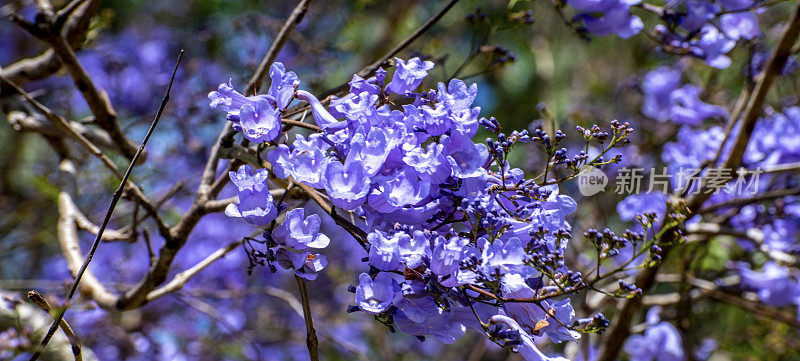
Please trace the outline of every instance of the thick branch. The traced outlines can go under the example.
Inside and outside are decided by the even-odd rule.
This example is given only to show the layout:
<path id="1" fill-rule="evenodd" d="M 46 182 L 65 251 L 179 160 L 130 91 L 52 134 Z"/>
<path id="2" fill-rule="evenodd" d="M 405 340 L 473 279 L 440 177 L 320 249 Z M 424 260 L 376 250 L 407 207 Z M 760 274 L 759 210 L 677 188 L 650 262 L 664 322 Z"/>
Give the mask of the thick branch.
<path id="1" fill-rule="evenodd" d="M 0 81 L 5 82 L 33 106 L 35 110 L 41 113 L 55 125 L 60 130 L 74 139 L 93 155 L 99 159 L 118 179 L 123 179 L 125 187 L 125 191 L 141 205 L 154 218 L 162 236 L 169 237 L 169 232 L 168 228 L 158 214 L 158 210 L 143 193 L 139 187 L 131 181 L 125 180 L 123 175 L 117 167 L 95 144 L 90 141 L 79 132 L 72 128 L 69 123 L 65 119 L 31 97 L 31 95 L 14 82 L 0 75 Z"/>
<path id="2" fill-rule="evenodd" d="M 41 79 L 50 76 L 56 72 L 61 68 L 61 62 L 58 56 L 52 49 L 49 49 L 38 56 L 21 60 L 0 69 L 0 74 L 17 83 L 23 83 L 29 81 Z M 86 34 L 92 17 L 96 14 L 102 0 L 90 0 L 85 2 L 69 14 L 64 25 L 64 31 L 69 42 L 75 49 L 79 48 L 86 38 Z M 4 94 L 6 90 L 0 83 L 0 95 Z"/>
<path id="3" fill-rule="evenodd" d="M 15 131 L 22 132 L 32 132 L 39 133 L 46 136 L 57 137 L 66 135 L 53 124 L 48 122 L 39 114 L 35 113 L 31 113 L 15 110 L 7 111 L 7 121 Z M 94 144 L 106 149 L 113 149 L 115 148 L 107 132 L 92 127 L 88 127 L 79 122 L 73 121 L 68 121 L 69 127 L 73 129 Z"/>
<path id="4" fill-rule="evenodd" d="M 800 187 L 798 188 L 783 189 L 755 195 L 752 197 L 735 199 L 710 205 L 699 210 L 698 213 L 703 214 L 712 212 L 722 208 L 735 206 L 740 207 L 745 205 L 778 198 L 795 195 L 800 195 Z"/>

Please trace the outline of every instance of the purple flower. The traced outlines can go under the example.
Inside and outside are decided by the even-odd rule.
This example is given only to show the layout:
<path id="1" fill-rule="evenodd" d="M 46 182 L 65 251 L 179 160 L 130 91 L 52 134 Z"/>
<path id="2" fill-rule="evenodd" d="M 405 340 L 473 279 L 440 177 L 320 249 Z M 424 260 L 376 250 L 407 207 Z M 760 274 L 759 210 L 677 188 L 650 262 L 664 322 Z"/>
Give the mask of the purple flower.
<path id="1" fill-rule="evenodd" d="M 555 316 L 546 318 L 549 324 L 541 329 L 553 342 L 558 343 L 570 340 L 576 340 L 580 338 L 580 333 L 571 330 L 563 325 L 572 325 L 575 314 L 569 298 L 566 298 L 552 305 L 547 302 L 543 302 L 543 306 L 548 310 L 548 316 L 551 315 Z"/>
<path id="2" fill-rule="evenodd" d="M 319 249 L 327 247 L 331 240 L 326 235 L 319 233 L 321 221 L 317 214 L 313 214 L 304 219 L 304 208 L 296 208 L 287 212 L 285 220 L 274 229 L 272 236 L 280 244 L 289 247 L 300 250 L 307 248 L 314 248 Z"/>
<path id="3" fill-rule="evenodd" d="M 493 268 L 498 268 L 502 271 L 519 269 L 523 264 L 527 256 L 521 242 L 518 238 L 514 237 L 506 241 L 496 240 L 485 247 L 481 258 L 484 262 L 483 266 Z"/>
<path id="4" fill-rule="evenodd" d="M 399 284 L 393 279 L 389 273 L 381 272 L 376 275 L 374 280 L 366 273 L 359 274 L 359 285 L 356 287 L 355 300 L 359 308 L 368 313 L 373 314 L 377 314 L 386 310 L 391 306 L 393 302 L 398 302 L 402 296 Z"/>
<path id="5" fill-rule="evenodd" d="M 296 139 L 293 144 L 292 148 L 284 144 L 280 144 L 277 148 L 268 153 L 267 158 L 273 166 L 273 172 L 277 177 L 285 179 L 291 176 L 295 181 L 304 183 L 315 188 L 324 188 L 323 176 L 328 163 L 330 161 L 325 152 L 330 146 L 322 140 L 323 135 L 316 133 L 310 135 L 307 141 L 301 134 L 296 134 Z"/>
<path id="6" fill-rule="evenodd" d="M 737 11 L 746 9 L 754 5 L 755 0 L 719 0 L 719 2 L 726 10 L 733 11 Z"/>
<path id="7" fill-rule="evenodd" d="M 308 92 L 303 90 L 298 90 L 295 94 L 298 99 L 308 102 L 311 107 L 313 117 L 318 126 L 325 130 L 332 131 L 340 130 L 347 125 L 347 122 L 339 122 L 321 103 L 315 96 Z"/>
<path id="8" fill-rule="evenodd" d="M 440 144 L 429 144 L 427 151 L 421 147 L 415 147 L 408 151 L 403 158 L 403 162 L 418 172 L 421 178 L 433 185 L 439 184 L 445 181 L 451 174 L 451 168 L 450 164 L 443 154 L 444 146 Z"/>
<path id="9" fill-rule="evenodd" d="M 368 204 L 374 209 L 380 212 L 387 213 L 397 210 L 406 206 L 412 206 L 416 205 L 424 200 L 428 197 L 431 185 L 424 181 L 420 180 L 413 170 L 408 169 L 396 172 L 394 176 L 380 183 L 370 194 L 368 198 Z"/>
<path id="10" fill-rule="evenodd" d="M 279 248 L 276 254 L 276 259 L 281 266 L 286 269 L 292 269 L 295 271 L 295 275 L 308 280 L 314 280 L 318 277 L 318 272 L 325 268 L 328 263 L 327 259 L 324 255 L 316 253 L 312 253 L 308 250 L 297 252 L 292 251 L 287 248 Z"/>
<path id="11" fill-rule="evenodd" d="M 519 336 L 522 343 L 516 347 L 518 351 L 526 361 L 568 361 L 568 359 L 560 356 L 550 357 L 546 356 L 538 349 L 533 341 L 532 336 L 520 327 L 518 323 L 513 319 L 507 316 L 498 314 L 491 317 L 490 322 L 494 324 L 505 324 L 510 330 L 519 332 Z"/>
<path id="12" fill-rule="evenodd" d="M 687 1 L 686 5 L 687 9 L 687 15 L 680 18 L 680 26 L 691 32 L 698 30 L 716 16 L 719 11 L 719 7 L 715 4 L 704 0 L 698 1 Z"/>
<path id="13" fill-rule="evenodd" d="M 621 220 L 626 221 L 634 220 L 636 216 L 645 212 L 655 212 L 660 218 L 666 213 L 666 202 L 667 198 L 662 192 L 652 192 L 648 193 L 634 194 L 628 196 L 616 205 L 617 212 Z"/>
<path id="14" fill-rule="evenodd" d="M 468 312 L 468 307 L 461 307 L 458 311 L 454 310 L 448 312 L 438 307 L 427 307 L 423 306 L 418 309 L 416 315 L 400 311 L 394 314 L 394 320 L 397 327 L 404 332 L 413 335 L 433 335 L 436 340 L 443 343 L 451 344 L 465 335 L 466 328 L 460 319 L 463 313 Z M 429 296 L 416 302 L 423 302 L 427 305 L 431 305 L 432 301 Z M 415 303 L 414 301 L 404 298 L 409 302 L 404 305 L 405 310 L 409 310 L 409 303 Z"/>
<path id="15" fill-rule="evenodd" d="M 745 287 L 757 290 L 758 295 L 761 300 L 767 304 L 780 307 L 795 303 L 800 303 L 800 283 L 790 275 L 789 270 L 771 261 L 767 261 L 763 266 L 761 272 L 742 267 L 740 271 L 742 279 L 741 283 Z"/>
<path id="16" fill-rule="evenodd" d="M 380 86 L 376 84 L 377 80 L 377 77 L 372 77 L 366 80 L 356 74 L 354 74 L 352 79 L 349 83 L 350 87 L 350 92 L 353 94 L 360 94 L 365 92 L 371 95 L 377 96 L 381 94 L 381 90 Z"/>
<path id="17" fill-rule="evenodd" d="M 698 125 L 708 118 L 721 118 L 727 116 L 727 111 L 722 107 L 709 104 L 703 102 L 698 99 L 701 89 L 690 85 L 684 85 L 684 86 L 672 92 L 670 98 L 672 105 L 670 109 L 670 117 L 672 121 L 681 124 Z"/>
<path id="18" fill-rule="evenodd" d="M 412 237 L 401 237 L 398 241 L 398 249 L 401 260 L 409 268 L 413 269 L 419 267 L 423 262 L 425 258 L 430 256 L 429 240 L 422 232 L 418 230 L 413 232 Z"/>
<path id="19" fill-rule="evenodd" d="M 405 62 L 401 59 L 395 57 L 396 63 L 396 70 L 390 83 L 386 86 L 386 90 L 401 95 L 414 91 L 421 83 L 422 79 L 426 77 L 429 71 L 434 67 L 434 63 L 429 61 L 422 61 L 420 58 L 416 57 Z"/>
<path id="20" fill-rule="evenodd" d="M 553 342 L 558 343 L 569 340 L 576 340 L 580 338 L 580 333 L 568 329 L 563 325 L 572 325 L 575 314 L 568 298 L 551 305 L 545 300 L 538 305 L 534 303 L 518 303 L 508 302 L 504 304 L 504 308 L 527 332 L 532 333 L 540 331 L 545 333 Z M 527 284 L 520 274 L 508 273 L 501 278 L 501 289 L 504 297 L 522 299 L 536 296 L 536 292 Z M 538 321 L 546 321 L 547 325 L 536 330 Z"/>
<path id="21" fill-rule="evenodd" d="M 241 130 L 247 139 L 253 142 L 260 143 L 273 140 L 279 136 L 281 131 L 280 113 L 275 107 L 275 100 L 272 96 L 264 95 L 245 97 L 233 89 L 231 85 L 223 83 L 219 87 L 217 91 L 210 92 L 208 96 L 211 101 L 210 106 L 214 108 L 219 108 L 227 112 L 227 119 L 233 123 L 235 130 Z"/>
<path id="22" fill-rule="evenodd" d="M 369 252 L 369 263 L 373 266 L 384 271 L 392 271 L 397 269 L 400 265 L 400 257 L 398 245 L 400 239 L 410 237 L 405 232 L 398 232 L 388 237 L 383 233 L 379 231 L 373 231 L 367 235 L 367 240 L 371 245 Z"/>
<path id="23" fill-rule="evenodd" d="M 469 244 L 469 240 L 455 236 L 446 241 L 444 237 L 439 236 L 435 240 L 431 258 L 431 262 L 430 267 L 432 272 L 440 276 L 450 275 L 458 271 L 459 265 L 464 248 Z"/>
<path id="24" fill-rule="evenodd" d="M 530 333 L 534 332 L 537 322 L 547 317 L 537 304 L 531 303 L 508 302 L 503 304 L 504 309 L 507 314 L 515 319 L 523 328 Z M 501 279 L 501 288 L 502 296 L 506 298 L 511 298 L 522 299 L 535 297 L 537 292 L 530 287 L 522 275 L 515 273 L 505 273 Z"/>
<path id="25" fill-rule="evenodd" d="M 231 180 L 238 190 L 238 202 L 229 204 L 225 210 L 225 214 L 230 217 L 238 218 L 242 218 L 249 223 L 258 226 L 268 225 L 277 216 L 277 211 L 273 203 L 273 199 L 267 186 L 266 181 L 269 175 L 267 169 L 259 169 L 254 171 L 249 165 L 241 165 L 237 172 L 228 172 Z"/>
<path id="26" fill-rule="evenodd" d="M 690 169 L 699 167 L 701 163 L 712 158 L 725 137 L 724 130 L 717 126 L 709 128 L 708 130 L 698 129 L 694 129 L 688 126 L 682 126 L 676 137 L 676 142 L 667 143 L 663 148 L 661 158 L 668 166 L 669 174 L 676 176 L 683 170 L 684 172 Z M 673 183 L 676 187 L 678 182 Z"/>
<path id="27" fill-rule="evenodd" d="M 351 93 L 344 97 L 331 101 L 331 107 L 334 112 L 335 116 L 343 116 L 347 119 L 347 123 L 351 129 L 356 129 L 360 126 L 364 126 L 369 131 L 371 124 L 376 123 L 376 119 L 380 116 L 382 109 L 376 107 L 378 100 L 378 95 L 372 94 L 368 92 L 363 92 L 355 94 Z"/>
<path id="28" fill-rule="evenodd" d="M 438 102 L 442 103 L 449 111 L 454 112 L 466 110 L 470 109 L 473 102 L 477 95 L 477 84 L 473 83 L 469 87 L 461 80 L 452 78 L 446 87 L 444 83 L 438 83 L 438 90 L 436 94 Z"/>
<path id="29" fill-rule="evenodd" d="M 352 210 L 362 205 L 366 199 L 370 188 L 370 182 L 365 173 L 361 161 L 355 160 L 343 165 L 337 161 L 331 161 L 326 168 L 324 186 L 328 196 L 334 205 L 347 210 Z"/>
<path id="30" fill-rule="evenodd" d="M 731 59 L 725 55 L 735 46 L 735 42 L 723 34 L 719 32 L 715 26 L 711 24 L 706 24 L 701 29 L 698 40 L 693 40 L 690 44 L 694 47 L 693 51 L 695 55 L 705 60 L 708 65 L 715 68 L 722 69 L 727 68 L 731 63 Z"/>
<path id="31" fill-rule="evenodd" d="M 670 118 L 671 93 L 680 86 L 680 82 L 681 74 L 680 70 L 667 67 L 660 67 L 646 74 L 642 83 L 642 88 L 644 95 L 644 101 L 642 107 L 642 113 L 651 118 L 661 121 L 666 121 Z"/>
<path id="32" fill-rule="evenodd" d="M 583 20 L 586 28 L 590 33 L 600 36 L 615 34 L 622 38 L 627 39 L 639 33 L 644 27 L 642 20 L 637 16 L 630 14 L 629 5 L 621 3 L 606 10 L 600 19 L 588 14 L 579 14 L 575 19 Z"/>
<path id="33" fill-rule="evenodd" d="M 284 109 L 288 106 L 291 99 L 297 86 L 299 86 L 300 82 L 297 76 L 294 72 L 286 72 L 283 64 L 279 62 L 274 62 L 271 67 L 269 74 L 272 81 L 267 94 L 275 100 L 277 109 Z"/>
<path id="34" fill-rule="evenodd" d="M 724 14 L 720 19 L 720 27 L 725 34 L 732 40 L 747 39 L 752 39 L 760 35 L 760 31 L 758 21 L 754 12 L 743 12 L 739 13 Z"/>
<path id="35" fill-rule="evenodd" d="M 468 178 L 482 175 L 484 170 L 483 166 L 489 158 L 489 153 L 486 145 L 473 143 L 469 137 L 457 132 L 453 132 L 450 136 L 444 137 L 441 141 L 444 147 L 443 152 L 451 166 L 454 176 L 461 178 Z"/>
<path id="36" fill-rule="evenodd" d="M 423 322 L 428 318 L 439 313 L 439 307 L 432 297 L 428 296 L 425 291 L 425 284 L 420 281 L 412 281 L 402 285 L 402 292 L 404 297 L 398 302 L 396 306 L 401 313 L 411 321 L 416 323 Z"/>
<path id="37" fill-rule="evenodd" d="M 589 12 L 605 12 L 612 8 L 621 4 L 632 5 L 638 4 L 640 1 L 636 0 L 630 1 L 608 0 L 568 0 L 568 4 L 574 8 L 578 10 Z"/>
<path id="38" fill-rule="evenodd" d="M 383 129 L 375 127 L 366 134 L 358 130 L 353 136 L 350 145 L 350 151 L 348 155 L 348 163 L 358 159 L 363 166 L 366 177 L 374 176 L 382 167 L 386 161 L 389 154 L 397 145 L 400 141 L 387 139 L 386 134 Z M 363 131 L 363 127 L 358 129 Z"/>
<path id="39" fill-rule="evenodd" d="M 707 360 L 711 355 L 711 353 L 715 351 L 718 347 L 718 343 L 716 340 L 708 338 L 710 339 L 704 339 L 701 343 L 698 348 L 695 349 L 695 359 L 700 360 Z"/>
<path id="40" fill-rule="evenodd" d="M 473 108 L 461 110 L 456 112 L 451 112 L 450 121 L 454 126 L 454 130 L 471 138 L 475 136 L 479 127 L 479 123 L 480 107 L 473 107 Z"/>
<path id="41" fill-rule="evenodd" d="M 647 323 L 649 326 L 643 335 L 632 335 L 626 342 L 623 349 L 630 354 L 631 361 L 682 361 L 684 358 L 684 352 L 680 335 L 677 329 L 668 322 L 659 322 L 658 314 L 661 308 L 656 306 L 649 310 L 647 316 Z"/>
<path id="42" fill-rule="evenodd" d="M 478 119 L 480 112 L 480 107 L 471 107 L 472 103 L 477 95 L 477 84 L 473 84 L 468 87 L 463 81 L 456 79 L 452 79 L 446 88 L 444 83 L 439 83 L 436 98 L 438 102 L 437 107 L 447 111 L 449 119 L 438 119 L 439 123 L 452 125 L 455 130 L 471 138 L 476 134 L 478 127 Z"/>
<path id="43" fill-rule="evenodd" d="M 772 163 L 785 163 L 794 162 L 800 160 L 800 145 L 796 140 L 800 135 L 800 107 L 787 107 L 780 113 L 771 114 L 757 123 L 751 142 L 748 146 L 745 156 L 745 161 L 755 164 L 769 165 Z"/>

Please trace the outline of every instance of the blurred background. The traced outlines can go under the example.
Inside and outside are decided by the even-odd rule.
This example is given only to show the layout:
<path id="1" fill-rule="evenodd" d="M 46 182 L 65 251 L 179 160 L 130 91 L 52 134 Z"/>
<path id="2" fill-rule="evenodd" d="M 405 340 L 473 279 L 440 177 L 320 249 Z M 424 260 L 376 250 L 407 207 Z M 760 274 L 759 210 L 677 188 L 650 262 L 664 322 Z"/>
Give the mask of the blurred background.
<path id="1" fill-rule="evenodd" d="M 677 126 L 645 118 L 640 112 L 642 76 L 660 65 L 684 67 L 685 81 L 704 88 L 703 100 L 730 108 L 742 86 L 742 74 L 755 48 L 739 47 L 730 54 L 734 65 L 723 71 L 663 54 L 644 33 L 627 40 L 613 36 L 582 39 L 563 21 L 550 2 L 462 0 L 429 31 L 400 54 L 401 59 L 419 55 L 437 63 L 423 89 L 455 76 L 478 85 L 481 116 L 495 116 L 507 130 L 551 125 L 574 137 L 576 126 L 607 125 L 611 120 L 630 121 L 635 129 L 633 145 L 625 150 L 623 165 L 647 167 L 662 165 L 660 148 L 675 137 Z M 167 222 L 174 222 L 190 205 L 210 147 L 226 120 L 223 114 L 208 107 L 207 93 L 228 80 L 238 89 L 245 85 L 294 6 L 296 1 L 189 0 L 172 2 L 120 0 L 104 2 L 78 55 L 94 80 L 107 91 L 115 106 L 124 132 L 139 142 L 161 100 L 179 49 L 186 50 L 165 114 L 148 147 L 148 161 L 136 169 L 134 179 L 152 199 L 169 196 L 161 210 Z M 199 274 L 179 292 L 132 311 L 108 312 L 77 296 L 67 316 L 83 343 L 102 360 L 182 360 L 307 359 L 304 325 L 293 278 L 285 272 L 269 273 L 263 266 L 250 267 L 245 251 L 240 248 Z M 0 131 L 0 289 L 22 298 L 32 288 L 58 303 L 72 279 L 58 247 L 56 234 L 58 158 L 43 136 L 16 129 L 3 120 Z M 353 73 L 373 62 L 420 26 L 444 5 L 445 1 L 395 0 L 332 1 L 315 2 L 277 58 L 302 79 L 301 88 L 319 94 L 350 80 Z M 331 264 L 310 287 L 311 303 L 324 360 L 520 360 L 474 333 L 450 345 L 390 332 L 365 314 L 344 312 L 353 299 L 347 288 L 365 268 L 360 248 L 347 234 L 326 224 L 333 246 L 326 251 Z M 798 331 L 783 323 L 766 322 L 735 306 L 704 300 L 692 306 L 690 335 L 697 340 L 716 339 L 716 360 L 800 360 Z M 149 257 L 143 237 L 131 241 L 103 242 L 90 268 L 110 289 L 126 290 L 147 271 Z M 222 214 L 211 214 L 196 227 L 173 267 L 173 274 L 191 266 L 216 249 L 253 231 L 250 226 L 229 220 Z M 80 121 L 91 113 L 63 70 L 49 77 L 23 84 L 43 103 L 65 118 Z M 583 200 L 573 183 L 561 188 L 580 203 L 571 221 L 578 235 L 589 225 L 602 224 L 619 231 L 628 226 L 614 211 L 623 197 L 610 191 Z M 95 159 L 82 161 L 78 205 L 90 219 L 100 221 L 117 182 Z M 0 20 L 0 67 L 42 53 L 47 46 L 5 19 Z M 722 274 L 738 252 L 731 239 L 715 242 L 699 267 L 704 274 Z M 0 358 L 15 358 L 15 351 L 40 338 L 25 336 L 36 330 L 11 329 L 0 334 Z M 541 172 L 542 156 L 534 146 L 517 148 L 510 159 L 515 166 Z M 786 17 L 788 4 L 774 7 L 761 16 L 762 32 L 774 34 L 777 21 Z M 12 0 L 1 7 L 32 19 L 36 8 L 30 1 Z M 111 226 L 126 224 L 135 210 L 126 201 L 117 208 Z M 779 94 L 798 94 L 797 76 L 778 83 Z M 573 248 L 575 260 L 592 254 L 577 240 Z M 83 249 L 87 249 L 93 236 L 83 231 Z M 113 160 L 124 168 L 125 159 L 113 153 Z M 772 103 L 779 104 L 785 99 L 773 93 Z M 575 300 L 578 317 L 587 316 Z M 640 13 L 647 25 L 650 14 Z"/>

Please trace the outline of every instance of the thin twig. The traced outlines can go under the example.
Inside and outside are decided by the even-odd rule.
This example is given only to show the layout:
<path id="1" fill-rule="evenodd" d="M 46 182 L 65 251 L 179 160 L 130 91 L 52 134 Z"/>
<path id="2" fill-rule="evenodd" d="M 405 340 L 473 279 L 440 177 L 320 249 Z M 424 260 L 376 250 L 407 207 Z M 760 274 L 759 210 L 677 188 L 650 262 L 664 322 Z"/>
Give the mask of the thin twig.
<path id="1" fill-rule="evenodd" d="M 284 125 L 294 126 L 311 130 L 317 132 L 321 133 L 323 131 L 317 126 L 312 124 L 290 119 L 282 119 L 281 122 Z"/>
<path id="2" fill-rule="evenodd" d="M 82 361 L 82 354 L 80 342 L 72 329 L 66 321 L 62 319 L 60 323 L 60 327 L 67 337 L 71 345 L 72 351 L 76 361 Z M 46 299 L 36 291 L 29 291 L 27 295 L 31 301 L 43 310 L 55 318 L 56 313 Z"/>
<path id="3" fill-rule="evenodd" d="M 164 98 L 161 103 L 160 107 L 141 144 L 132 159 L 117 189 L 114 193 L 112 199 L 102 223 L 83 264 L 78 272 L 70 290 L 65 299 L 63 309 L 59 311 L 54 321 L 41 343 L 41 347 L 31 356 L 30 361 L 34 361 L 38 359 L 42 350 L 46 347 L 62 320 L 71 301 L 88 266 L 97 250 L 102 238 L 102 235 L 109 222 L 117 203 L 121 197 L 127 181 L 130 176 L 137 161 L 154 131 L 160 119 L 168 101 L 174 78 L 183 55 L 183 50 L 181 50 L 178 56 L 174 70 Z"/>
<path id="4" fill-rule="evenodd" d="M 788 313 L 782 312 L 776 308 L 743 298 L 720 290 L 716 283 L 707 280 L 694 277 L 689 277 L 688 282 L 694 287 L 698 288 L 706 296 L 712 299 L 733 305 L 754 313 L 760 316 L 776 320 L 783 322 L 794 327 L 800 327 L 800 320 Z M 656 278 L 658 282 L 682 282 L 682 277 L 679 275 L 669 274 L 667 275 L 660 275 Z"/>
<path id="5" fill-rule="evenodd" d="M 753 197 L 743 198 L 739 198 L 710 205 L 699 210 L 698 213 L 703 214 L 712 212 L 722 208 L 734 206 L 738 206 L 740 207 L 748 204 L 795 195 L 800 195 L 800 187 L 796 188 L 783 189 L 760 194 L 754 195 Z"/>
<path id="6" fill-rule="evenodd" d="M 319 361 L 318 346 L 318 342 L 315 329 L 314 330 L 313 322 L 305 279 L 295 275 L 295 278 L 297 282 L 301 298 L 301 302 L 303 307 L 303 311 L 307 333 L 307 337 L 306 341 L 311 361 Z"/>
<path id="7" fill-rule="evenodd" d="M 459 0 L 451 0 L 431 18 L 414 32 L 402 41 L 396 46 L 379 59 L 367 66 L 361 69 L 357 74 L 362 78 L 366 78 L 372 74 L 380 67 L 388 64 L 389 59 L 393 57 L 407 47 L 435 25 L 453 6 L 457 4 Z M 344 83 L 335 88 L 327 91 L 320 96 L 321 99 L 333 95 L 338 94 L 349 88 L 349 83 Z"/>
<path id="8" fill-rule="evenodd" d="M 272 43 L 266 55 L 262 60 L 253 76 L 248 83 L 245 91 L 245 95 L 251 95 L 257 92 L 260 85 L 268 73 L 270 67 L 283 47 L 293 29 L 300 23 L 305 15 L 312 0 L 301 0 L 292 12 L 287 20 Z"/>

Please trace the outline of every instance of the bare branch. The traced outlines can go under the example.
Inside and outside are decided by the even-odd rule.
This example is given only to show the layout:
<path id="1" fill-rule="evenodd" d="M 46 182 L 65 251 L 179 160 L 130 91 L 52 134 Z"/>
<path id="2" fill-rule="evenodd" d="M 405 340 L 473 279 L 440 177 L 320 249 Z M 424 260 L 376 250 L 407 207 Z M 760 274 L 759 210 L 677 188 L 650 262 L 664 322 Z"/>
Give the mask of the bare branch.
<path id="1" fill-rule="evenodd" d="M 0 74 L 15 82 L 20 83 L 44 78 L 52 75 L 61 68 L 61 62 L 58 56 L 52 49 L 49 49 L 36 57 L 24 59 L 0 69 Z M 96 14 L 100 6 L 101 0 L 90 0 L 83 3 L 70 13 L 63 27 L 63 30 L 70 44 L 75 48 L 79 48 L 86 38 L 86 34 L 92 17 Z M 6 91 L 0 83 L 0 95 Z"/>
<path id="2" fill-rule="evenodd" d="M 241 240 L 232 242 L 224 247 L 219 249 L 208 256 L 203 260 L 194 266 L 176 275 L 171 281 L 149 293 L 146 298 L 148 302 L 161 297 L 167 294 L 180 290 L 191 278 L 217 260 L 222 258 L 229 253 L 237 248 L 242 242 Z"/>
<path id="3" fill-rule="evenodd" d="M 80 272 L 83 256 L 79 241 L 77 223 L 76 225 L 74 210 L 77 209 L 73 201 L 76 168 L 70 159 L 63 159 L 59 165 L 60 175 L 60 186 L 61 190 L 58 197 L 59 218 L 57 226 L 57 238 L 63 255 L 72 275 L 76 277 Z M 81 292 L 104 308 L 113 308 L 116 302 L 117 296 L 108 291 L 90 270 L 85 270 L 81 287 Z"/>
<path id="4" fill-rule="evenodd" d="M 430 30 L 433 26 L 447 14 L 451 8 L 457 4 L 459 0 L 451 0 L 424 24 L 388 52 L 383 56 L 371 64 L 361 69 L 357 74 L 362 78 L 366 78 L 373 74 L 379 67 L 387 65 L 389 60 L 411 44 L 426 32 Z M 333 89 L 327 91 L 320 96 L 320 98 L 326 98 L 331 95 L 339 94 L 348 89 L 348 83 L 344 83 Z"/>
<path id="5" fill-rule="evenodd" d="M 691 285 L 701 290 L 706 297 L 733 305 L 754 313 L 759 316 L 768 318 L 780 321 L 797 328 L 800 327 L 800 321 L 794 316 L 788 313 L 783 312 L 773 307 L 732 294 L 721 291 L 714 282 L 689 276 L 687 280 Z M 671 275 L 659 275 L 657 278 L 658 282 L 684 282 L 681 275 L 669 274 Z"/>
<path id="6" fill-rule="evenodd" d="M 686 225 L 687 234 L 714 235 L 725 235 L 737 237 L 748 240 L 759 246 L 760 250 L 765 253 L 771 258 L 781 263 L 793 265 L 798 264 L 798 260 L 794 255 L 770 248 L 764 241 L 764 234 L 759 228 L 751 228 L 745 231 L 741 231 L 723 227 L 718 224 L 714 223 L 701 222 L 701 223 Z"/>
<path id="7" fill-rule="evenodd" d="M 7 111 L 7 121 L 15 131 L 22 132 L 32 132 L 39 133 L 46 136 L 52 136 L 57 137 L 66 135 L 53 124 L 48 122 L 39 114 L 35 113 L 31 113 L 15 110 Z M 116 149 L 107 133 L 100 129 L 88 127 L 79 122 L 73 121 L 68 122 L 69 127 L 73 129 L 92 143 L 106 149 Z"/>
<path id="8" fill-rule="evenodd" d="M 800 188 L 791 188 L 789 189 L 784 189 L 758 194 L 752 197 L 744 198 L 740 198 L 718 203 L 705 207 L 699 210 L 698 213 L 703 214 L 712 212 L 722 208 L 734 206 L 738 206 L 740 207 L 745 205 L 778 198 L 795 195 L 800 195 Z"/>
<path id="9" fill-rule="evenodd" d="M 99 148 L 80 133 L 73 129 L 66 120 L 43 105 L 31 97 L 27 92 L 14 82 L 0 75 L 0 80 L 8 84 L 27 100 L 36 110 L 43 114 L 59 129 L 79 142 L 86 149 L 92 154 L 101 160 L 104 165 L 119 179 L 123 179 L 123 175 L 117 167 Z M 158 214 L 157 208 L 148 200 L 139 187 L 132 182 L 126 180 L 122 183 L 125 185 L 129 195 L 142 205 L 149 214 L 155 219 L 160 232 L 165 238 L 169 236 L 169 229 Z"/>
<path id="10" fill-rule="evenodd" d="M 109 222 L 117 203 L 121 197 L 127 181 L 134 167 L 156 127 L 166 105 L 169 99 L 169 95 L 175 75 L 183 55 L 183 50 L 180 51 L 173 73 L 164 98 L 158 111 L 146 134 L 142 143 L 134 155 L 117 189 L 114 193 L 112 199 L 97 235 L 80 269 L 77 274 L 74 282 L 65 300 L 65 304 L 63 310 L 59 312 L 50 328 L 41 343 L 41 349 L 44 349 L 56 331 L 65 314 L 70 302 L 76 291 L 82 278 L 99 246 L 103 233 Z M 32 354 L 30 361 L 36 361 L 41 354 L 41 350 L 38 350 Z"/>

